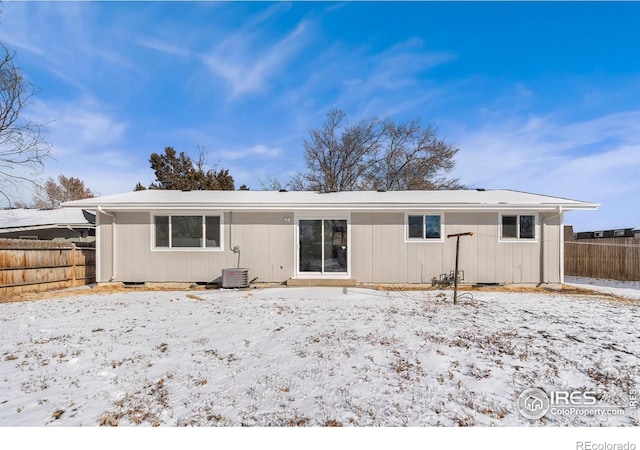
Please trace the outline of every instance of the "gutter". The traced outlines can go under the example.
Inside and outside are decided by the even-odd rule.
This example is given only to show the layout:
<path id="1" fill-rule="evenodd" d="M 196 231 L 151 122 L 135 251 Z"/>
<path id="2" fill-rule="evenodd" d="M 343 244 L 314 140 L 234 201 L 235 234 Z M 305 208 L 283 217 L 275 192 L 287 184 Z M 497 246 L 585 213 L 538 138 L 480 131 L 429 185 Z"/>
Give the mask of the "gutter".
<path id="1" fill-rule="evenodd" d="M 112 264 L 111 271 L 111 276 L 109 281 L 114 281 L 116 273 L 116 216 L 103 210 L 101 206 L 97 206 L 98 212 L 113 218 L 112 225 L 112 231 L 111 260 Z M 100 244 L 98 241 L 97 246 L 96 259 L 99 260 L 99 250 Z M 100 274 L 97 274 L 99 278 Z"/>
<path id="2" fill-rule="evenodd" d="M 368 204 L 364 203 L 325 203 L 321 202 L 313 203 L 301 203 L 297 202 L 285 203 L 208 203 L 204 202 L 192 203 L 172 203 L 161 202 L 157 203 L 141 203 L 137 204 L 127 203 L 102 205 L 112 210 L 122 211 L 177 210 L 211 210 L 216 211 L 227 210 L 252 212 L 257 211 L 268 211 L 281 212 L 294 210 L 320 210 L 366 212 L 394 212 L 412 210 L 446 210 L 468 212 L 516 210 L 537 211 L 554 211 L 561 207 L 564 211 L 581 210 L 595 210 L 600 205 L 591 203 L 568 204 L 534 203 L 417 203 L 400 203 L 396 202 Z"/>

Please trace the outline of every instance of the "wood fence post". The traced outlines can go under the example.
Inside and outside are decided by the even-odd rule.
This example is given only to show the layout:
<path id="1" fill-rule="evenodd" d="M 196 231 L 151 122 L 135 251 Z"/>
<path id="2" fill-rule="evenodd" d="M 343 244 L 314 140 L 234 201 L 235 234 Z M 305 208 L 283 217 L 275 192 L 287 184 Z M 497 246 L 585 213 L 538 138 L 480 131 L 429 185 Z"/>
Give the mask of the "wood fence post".
<path id="1" fill-rule="evenodd" d="M 77 263 L 76 246 L 74 242 L 70 245 L 72 246 L 72 251 L 71 249 L 72 255 L 72 287 L 75 287 L 76 283 L 76 271 Z"/>

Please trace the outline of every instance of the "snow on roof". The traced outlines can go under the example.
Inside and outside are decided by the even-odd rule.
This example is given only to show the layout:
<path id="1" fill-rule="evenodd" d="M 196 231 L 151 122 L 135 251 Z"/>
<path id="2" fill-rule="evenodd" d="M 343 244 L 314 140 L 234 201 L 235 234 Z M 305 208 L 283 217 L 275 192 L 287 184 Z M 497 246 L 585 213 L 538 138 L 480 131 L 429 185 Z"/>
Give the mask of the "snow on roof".
<path id="1" fill-rule="evenodd" d="M 356 191 L 324 193 L 309 191 L 292 191 L 288 192 L 268 191 L 189 191 L 145 190 L 63 203 L 64 207 L 95 209 L 99 207 L 114 210 L 189 208 L 204 208 L 209 209 L 222 208 L 238 210 L 259 209 L 325 209 L 329 208 L 359 210 L 371 209 L 376 210 L 387 209 L 391 210 L 440 207 L 445 208 L 484 208 L 507 209 L 516 207 L 538 209 L 552 209 L 562 206 L 565 210 L 584 209 L 597 209 L 598 204 L 509 190 L 450 190 L 414 191 Z"/>
<path id="2" fill-rule="evenodd" d="M 75 209 L 62 208 L 58 209 L 47 210 L 29 209 L 14 209 L 0 210 L 0 229 L 4 230 L 18 228 L 52 226 L 64 226 L 68 225 L 79 226 L 83 225 L 86 226 L 92 224 L 87 219 L 81 209 Z"/>

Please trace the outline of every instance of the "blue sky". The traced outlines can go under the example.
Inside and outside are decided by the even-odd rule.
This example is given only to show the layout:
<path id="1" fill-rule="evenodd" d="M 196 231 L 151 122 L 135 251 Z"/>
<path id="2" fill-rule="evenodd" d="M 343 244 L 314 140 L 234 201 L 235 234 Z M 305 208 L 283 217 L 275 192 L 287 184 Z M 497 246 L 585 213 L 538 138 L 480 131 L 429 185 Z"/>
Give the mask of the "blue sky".
<path id="1" fill-rule="evenodd" d="M 342 3 L 306 2 L 199 2 L 195 3 L 137 2 L 3 2 L 0 20 L 0 40 L 17 52 L 16 61 L 38 92 L 28 112 L 34 120 L 48 125 L 54 159 L 47 160 L 43 179 L 61 173 L 83 179 L 88 187 L 102 195 L 131 191 L 138 181 L 148 185 L 154 177 L 148 163 L 149 155 L 170 145 L 195 157 L 203 146 L 210 163 L 229 169 L 237 184 L 260 190 L 260 181 L 275 176 L 284 181 L 297 170 L 303 169 L 302 142 L 311 128 L 320 127 L 329 108 L 343 108 L 352 121 L 375 116 L 407 120 L 418 117 L 460 148 L 454 175 L 473 187 L 514 189 L 602 203 L 600 211 L 568 213 L 565 220 L 579 230 L 640 226 L 640 3 L 544 2 L 364 2 Z M 26 187 L 17 196 L 29 200 L 32 194 Z"/>

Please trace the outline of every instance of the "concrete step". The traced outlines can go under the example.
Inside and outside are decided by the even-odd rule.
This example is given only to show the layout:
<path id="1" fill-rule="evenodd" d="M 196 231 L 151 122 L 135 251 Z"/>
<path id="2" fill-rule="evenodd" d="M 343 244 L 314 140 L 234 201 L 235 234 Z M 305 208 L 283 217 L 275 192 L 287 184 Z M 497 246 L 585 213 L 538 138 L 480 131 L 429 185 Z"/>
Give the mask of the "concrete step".
<path id="1" fill-rule="evenodd" d="M 309 287 L 313 286 L 332 287 L 357 287 L 357 282 L 353 279 L 295 279 L 291 278 L 286 281 L 287 286 L 298 287 Z"/>

